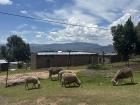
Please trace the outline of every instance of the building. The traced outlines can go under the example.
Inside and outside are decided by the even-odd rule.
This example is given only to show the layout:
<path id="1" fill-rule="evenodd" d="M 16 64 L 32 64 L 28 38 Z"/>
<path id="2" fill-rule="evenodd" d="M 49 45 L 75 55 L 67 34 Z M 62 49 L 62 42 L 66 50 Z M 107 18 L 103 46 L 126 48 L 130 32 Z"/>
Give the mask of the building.
<path id="1" fill-rule="evenodd" d="M 102 54 L 99 54 L 99 58 L 98 59 L 99 63 L 112 63 L 121 61 L 121 57 L 119 56 L 115 53 L 106 53 Z"/>
<path id="2" fill-rule="evenodd" d="M 71 66 L 85 65 L 88 64 L 97 64 L 98 62 L 98 54 L 94 53 L 82 52 L 63 52 L 59 51 L 57 52 L 46 52 L 32 53 L 31 56 L 31 68 L 34 69 L 44 68 L 53 67 Z"/>
<path id="3" fill-rule="evenodd" d="M 8 62 L 6 60 L 2 59 L 0 59 L 0 71 L 7 71 L 8 69 Z"/>

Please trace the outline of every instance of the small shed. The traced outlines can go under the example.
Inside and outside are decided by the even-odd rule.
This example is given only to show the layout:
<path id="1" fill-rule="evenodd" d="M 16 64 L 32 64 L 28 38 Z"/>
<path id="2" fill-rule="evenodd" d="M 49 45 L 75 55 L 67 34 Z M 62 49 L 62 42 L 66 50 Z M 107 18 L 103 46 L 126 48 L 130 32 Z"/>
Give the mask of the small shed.
<path id="1" fill-rule="evenodd" d="M 0 59 L 0 71 L 7 71 L 8 69 L 8 62 L 4 59 Z"/>

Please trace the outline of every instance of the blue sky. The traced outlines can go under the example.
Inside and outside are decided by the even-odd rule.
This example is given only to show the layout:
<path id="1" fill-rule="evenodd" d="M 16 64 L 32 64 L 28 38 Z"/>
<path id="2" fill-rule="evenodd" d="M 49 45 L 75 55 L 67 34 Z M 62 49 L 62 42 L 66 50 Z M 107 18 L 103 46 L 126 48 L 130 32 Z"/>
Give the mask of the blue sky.
<path id="1" fill-rule="evenodd" d="M 26 16 L 30 16 L 42 19 L 47 19 L 54 20 L 62 22 L 65 22 L 69 24 L 76 24 L 91 27 L 96 27 L 94 28 L 80 27 L 76 26 L 76 27 L 72 26 L 56 24 L 52 23 L 34 20 L 27 19 L 16 17 L 4 15 L 0 14 L 0 43 L 6 43 L 6 38 L 11 35 L 16 35 L 14 34 L 21 36 L 26 42 L 31 43 L 45 44 L 48 43 L 62 43 L 79 42 L 96 43 L 101 45 L 105 45 L 112 44 L 112 37 L 110 31 L 111 30 L 106 30 L 100 29 L 98 29 L 102 27 L 105 28 L 110 29 L 110 27 L 121 23 L 123 24 L 128 18 L 130 15 L 135 24 L 140 20 L 140 1 L 138 0 L 97 0 L 43 0 L 0 0 L 0 11 L 5 12 L 17 14 Z"/>

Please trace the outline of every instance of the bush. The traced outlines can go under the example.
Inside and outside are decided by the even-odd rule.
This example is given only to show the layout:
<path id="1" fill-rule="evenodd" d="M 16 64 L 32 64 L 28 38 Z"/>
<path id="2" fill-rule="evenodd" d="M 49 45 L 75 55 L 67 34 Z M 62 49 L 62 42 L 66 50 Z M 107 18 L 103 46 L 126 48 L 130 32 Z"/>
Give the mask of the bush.
<path id="1" fill-rule="evenodd" d="M 105 70 L 109 69 L 106 65 L 102 64 L 92 64 L 88 66 L 88 69 L 92 69 L 101 70 Z"/>
<path id="2" fill-rule="evenodd" d="M 17 66 L 18 70 L 19 69 L 23 68 L 23 63 L 18 63 Z"/>

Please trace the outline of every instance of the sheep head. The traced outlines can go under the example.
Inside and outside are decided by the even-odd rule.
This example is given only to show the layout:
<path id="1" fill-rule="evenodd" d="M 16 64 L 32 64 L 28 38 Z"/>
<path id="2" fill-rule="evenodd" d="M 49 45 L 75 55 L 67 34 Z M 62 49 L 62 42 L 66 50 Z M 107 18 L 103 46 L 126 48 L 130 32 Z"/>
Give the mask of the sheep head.
<path id="1" fill-rule="evenodd" d="M 114 79 L 111 80 L 113 86 L 114 86 L 118 85 L 118 81 Z"/>

